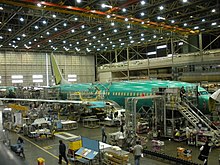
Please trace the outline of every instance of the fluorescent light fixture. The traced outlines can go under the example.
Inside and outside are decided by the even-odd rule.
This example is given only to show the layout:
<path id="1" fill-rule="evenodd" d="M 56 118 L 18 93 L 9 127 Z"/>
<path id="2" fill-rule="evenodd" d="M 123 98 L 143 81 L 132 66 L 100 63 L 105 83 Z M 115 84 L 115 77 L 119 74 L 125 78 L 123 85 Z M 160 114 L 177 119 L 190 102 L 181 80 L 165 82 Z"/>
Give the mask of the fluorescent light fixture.
<path id="1" fill-rule="evenodd" d="M 12 75 L 11 78 L 14 79 L 23 79 L 23 75 Z"/>
<path id="2" fill-rule="evenodd" d="M 78 80 L 76 79 L 68 79 L 69 82 L 76 82 Z"/>
<path id="3" fill-rule="evenodd" d="M 12 80 L 12 83 L 23 83 L 23 80 Z"/>
<path id="4" fill-rule="evenodd" d="M 36 75 L 32 75 L 33 80 L 35 78 L 40 79 L 38 78 L 43 78 L 43 75 L 37 74 Z"/>
<path id="5" fill-rule="evenodd" d="M 159 45 L 161 46 L 157 46 L 156 49 L 160 49 L 167 48 L 167 45 Z"/>
<path id="6" fill-rule="evenodd" d="M 156 51 L 151 51 L 153 52 L 148 52 L 147 55 L 155 55 L 156 53 Z"/>
<path id="7" fill-rule="evenodd" d="M 78 76 L 75 74 L 72 74 L 68 75 L 68 78 L 76 78 Z"/>
<path id="8" fill-rule="evenodd" d="M 43 81 L 43 79 L 33 79 L 33 82 L 36 83 L 42 83 Z"/>

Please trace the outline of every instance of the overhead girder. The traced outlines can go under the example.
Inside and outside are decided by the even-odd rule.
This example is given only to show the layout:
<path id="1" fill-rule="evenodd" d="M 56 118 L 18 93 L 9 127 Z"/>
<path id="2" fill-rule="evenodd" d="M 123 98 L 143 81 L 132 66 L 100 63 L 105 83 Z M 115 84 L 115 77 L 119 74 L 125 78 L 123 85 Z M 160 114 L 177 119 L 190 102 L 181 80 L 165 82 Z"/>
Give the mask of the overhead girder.
<path id="1" fill-rule="evenodd" d="M 41 8 L 37 7 L 36 4 L 39 3 L 40 3 L 45 6 L 44 10 L 53 11 L 63 13 L 79 15 L 87 17 L 99 18 L 101 19 L 124 23 L 125 22 L 124 19 L 128 17 L 126 17 L 121 15 L 112 14 L 111 17 L 112 18 L 106 19 L 106 16 L 110 13 L 103 12 L 96 10 L 88 10 L 84 8 L 81 8 L 69 6 L 62 6 L 57 4 L 45 2 L 45 1 L 22 0 L 18 2 L 16 2 L 12 0 L 2 0 L 2 2 L 8 4 L 12 5 L 25 7 L 34 9 L 39 10 L 41 10 Z M 181 28 L 164 24 L 165 23 L 160 23 L 148 21 L 147 23 L 142 24 L 143 20 L 135 18 L 130 18 L 132 20 L 128 21 L 128 23 L 136 25 L 139 25 L 140 27 L 151 28 L 161 28 L 165 29 L 169 31 L 172 31 L 176 33 L 185 34 L 194 34 L 198 32 L 190 29 Z"/>

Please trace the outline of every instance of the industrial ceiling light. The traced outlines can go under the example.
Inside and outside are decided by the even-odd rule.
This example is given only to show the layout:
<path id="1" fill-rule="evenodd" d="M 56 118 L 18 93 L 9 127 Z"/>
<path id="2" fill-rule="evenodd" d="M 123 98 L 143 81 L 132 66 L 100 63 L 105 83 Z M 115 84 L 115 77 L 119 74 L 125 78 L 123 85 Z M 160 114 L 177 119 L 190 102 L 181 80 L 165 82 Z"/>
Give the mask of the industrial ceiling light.
<path id="1" fill-rule="evenodd" d="M 112 41 L 110 41 L 110 44 L 112 44 Z"/>
<path id="2" fill-rule="evenodd" d="M 187 26 L 187 23 L 184 23 L 184 26 Z"/>
<path id="3" fill-rule="evenodd" d="M 182 0 L 183 4 L 184 3 L 188 2 L 188 0 Z"/>
<path id="4" fill-rule="evenodd" d="M 195 26 L 194 29 L 199 29 L 199 27 L 197 26 Z"/>
<path id="5" fill-rule="evenodd" d="M 39 7 L 43 6 L 39 3 L 37 3 L 37 6 Z"/>
<path id="6" fill-rule="evenodd" d="M 66 42 L 64 39 L 63 43 L 65 44 Z"/>
<path id="7" fill-rule="evenodd" d="M 54 14 L 51 16 L 54 18 L 56 18 L 56 15 Z"/>
<path id="8" fill-rule="evenodd" d="M 144 35 L 142 32 L 141 34 L 142 38 Z"/>
<path id="9" fill-rule="evenodd" d="M 0 7 L 0 10 L 3 10 L 3 7 Z"/>
<path id="10" fill-rule="evenodd" d="M 22 23 L 24 20 L 24 18 L 22 17 L 19 19 Z"/>
<path id="11" fill-rule="evenodd" d="M 143 39 L 145 38 L 141 38 L 141 41 L 145 40 Z"/>
<path id="12" fill-rule="evenodd" d="M 127 25 L 128 30 L 130 28 L 132 27 L 129 25 Z"/>
<path id="13" fill-rule="evenodd" d="M 0 39 L 3 39 L 2 35 L 1 37 L 0 35 Z"/>
<path id="14" fill-rule="evenodd" d="M 102 30 L 101 26 L 100 28 L 99 26 L 98 30 Z"/>
<path id="15" fill-rule="evenodd" d="M 19 41 L 21 40 L 20 37 L 17 37 L 17 39 Z M 1 36 L 0 36 L 1 37 Z M 1 39 L 1 38 L 0 38 Z"/>
<path id="16" fill-rule="evenodd" d="M 145 5 L 147 3 L 143 0 L 139 3 L 141 3 L 141 5 Z"/>
<path id="17" fill-rule="evenodd" d="M 106 40 L 109 40 L 109 38 L 106 38 Z"/>
<path id="18" fill-rule="evenodd" d="M 91 31 L 86 32 L 89 34 L 91 34 Z"/>
<path id="19" fill-rule="evenodd" d="M 81 28 L 85 28 L 85 25 L 82 25 Z"/>
<path id="20" fill-rule="evenodd" d="M 115 34 L 117 31 L 117 29 L 114 29 Z"/>
<path id="21" fill-rule="evenodd" d="M 104 36 L 107 34 L 103 33 L 103 37 Z"/>
<path id="22" fill-rule="evenodd" d="M 132 39 L 132 36 L 129 36 L 129 39 Z"/>
<path id="23" fill-rule="evenodd" d="M 51 40 L 47 41 L 50 43 L 53 41 Z"/>
<path id="24" fill-rule="evenodd" d="M 101 46 L 104 46 L 104 44 L 101 44 Z"/>
<path id="25" fill-rule="evenodd" d="M 87 42 L 88 40 L 87 39 L 83 40 Z"/>
<path id="26" fill-rule="evenodd" d="M 122 11 L 125 12 L 126 12 L 126 8 L 123 8 Z"/>
<path id="27" fill-rule="evenodd" d="M 99 42 L 100 42 L 100 40 L 96 41 Z"/>
<path id="28" fill-rule="evenodd" d="M 50 32 L 46 32 L 47 35 L 50 35 Z"/>
<path id="29" fill-rule="evenodd" d="M 29 40 L 28 44 L 32 44 L 31 40 L 30 42 Z"/>
<path id="30" fill-rule="evenodd" d="M 175 23 L 175 20 L 171 20 L 171 23 Z"/>
<path id="31" fill-rule="evenodd" d="M 10 32 L 13 30 L 10 28 L 7 30 Z"/>
<path id="32" fill-rule="evenodd" d="M 79 44 L 78 40 L 76 43 L 77 44 Z"/>
<path id="33" fill-rule="evenodd" d="M 24 34 L 22 34 L 22 37 L 26 37 L 26 35 Z"/>
<path id="34" fill-rule="evenodd" d="M 160 6 L 159 9 L 162 10 L 165 8 L 162 6 Z"/>
<path id="35" fill-rule="evenodd" d="M 154 35 L 153 38 L 156 38 L 156 35 Z"/>
<path id="36" fill-rule="evenodd" d="M 55 26 L 54 31 L 58 31 L 58 30 Z"/>
<path id="37" fill-rule="evenodd" d="M 34 27 L 35 29 L 39 29 L 39 28 L 36 24 Z"/>
<path id="38" fill-rule="evenodd" d="M 216 24 L 218 23 L 214 22 L 210 24 L 213 26 L 218 25 Z"/>
<path id="39" fill-rule="evenodd" d="M 47 23 L 46 20 L 43 20 L 42 23 L 45 24 Z"/>
<path id="40" fill-rule="evenodd" d="M 76 17 L 73 19 L 76 21 L 79 19 Z"/>
<path id="41" fill-rule="evenodd" d="M 70 47 L 72 47 L 72 44 L 69 44 Z"/>
<path id="42" fill-rule="evenodd" d="M 37 47 L 40 47 L 40 45 L 37 45 Z"/>
<path id="43" fill-rule="evenodd" d="M 35 37 L 34 41 L 36 42 L 37 40 Z"/>
<path id="44" fill-rule="evenodd" d="M 70 31 L 73 33 L 76 31 L 73 29 Z"/>
<path id="45" fill-rule="evenodd" d="M 114 26 L 116 24 L 113 22 L 111 22 L 111 26 Z"/>
<path id="46" fill-rule="evenodd" d="M 76 0 L 77 3 L 81 3 L 81 0 Z"/>
<path id="47" fill-rule="evenodd" d="M 212 9 L 211 12 L 213 12 L 213 13 L 217 11 L 214 9 Z"/>
<path id="48" fill-rule="evenodd" d="M 92 43 L 89 43 L 89 45 L 92 45 Z"/>
<path id="49" fill-rule="evenodd" d="M 202 22 L 205 22 L 205 19 L 202 19 Z"/>
<path id="50" fill-rule="evenodd" d="M 63 23 L 63 26 L 66 27 L 67 25 L 67 23 Z"/>
<path id="51" fill-rule="evenodd" d="M 91 37 L 94 39 L 96 39 L 96 36 Z"/>
<path id="52" fill-rule="evenodd" d="M 112 16 L 108 15 L 105 17 L 109 18 Z"/>
<path id="53" fill-rule="evenodd" d="M 16 41 L 14 40 L 11 42 L 16 43 Z"/>
<path id="54" fill-rule="evenodd" d="M 140 15 L 143 16 L 146 14 L 143 12 L 141 12 Z"/>
<path id="55" fill-rule="evenodd" d="M 125 21 L 128 21 L 128 18 L 125 18 Z"/>

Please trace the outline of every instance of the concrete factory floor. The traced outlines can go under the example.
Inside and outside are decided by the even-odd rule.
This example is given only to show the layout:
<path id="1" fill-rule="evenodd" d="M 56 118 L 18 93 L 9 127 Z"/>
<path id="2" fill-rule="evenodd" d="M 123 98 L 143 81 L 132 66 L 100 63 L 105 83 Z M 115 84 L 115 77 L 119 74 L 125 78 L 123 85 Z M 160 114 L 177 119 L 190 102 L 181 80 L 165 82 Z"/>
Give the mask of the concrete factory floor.
<path id="1" fill-rule="evenodd" d="M 17 156 L 16 154 L 12 153 L 14 155 L 14 159 L 20 159 L 14 164 L 21 165 L 33 165 L 37 164 L 37 160 L 40 156 L 45 159 L 45 165 L 53 165 L 58 164 L 58 154 L 59 142 L 60 138 L 56 137 L 53 139 L 41 139 L 35 140 L 21 135 L 25 142 L 24 148 L 24 152 L 26 157 L 25 159 Z M 188 149 L 192 149 L 192 161 L 198 163 L 203 164 L 197 158 L 199 154 L 199 147 L 190 146 L 186 146 L 185 142 L 177 142 L 166 140 L 164 140 L 165 144 L 163 148 L 165 153 L 171 155 L 175 157 L 177 154 L 177 147 L 183 147 Z M 85 129 L 80 123 L 78 129 L 67 132 L 75 135 L 79 135 L 90 138 L 90 139 L 101 140 L 101 127 L 92 129 L 86 128 Z M 151 165 L 168 165 L 172 163 L 166 162 L 160 159 L 153 159 L 149 156 L 145 156 L 147 157 L 141 158 L 141 164 L 144 165 L 146 164 Z M 219 165 L 219 160 L 220 148 L 214 148 L 210 154 L 209 159 L 209 164 L 215 165 Z M 3 165 L 8 165 L 7 160 L 8 159 L 4 160 L 4 151 L 11 152 L 9 148 L 4 148 L 6 147 L 0 144 L 0 155 L 1 159 L 0 164 Z M 15 144 L 18 137 L 16 133 L 9 132 L 9 136 L 11 140 L 11 144 Z M 106 133 L 110 133 L 118 131 L 118 128 L 114 127 L 106 127 Z M 130 164 L 133 165 L 134 163 L 133 156 L 134 155 L 130 154 Z M 149 150 L 152 148 L 150 141 L 146 143 Z M 68 148 L 68 141 L 62 139 L 67 146 Z M 70 164 L 74 164 L 72 161 Z M 65 164 L 65 162 L 62 163 Z"/>

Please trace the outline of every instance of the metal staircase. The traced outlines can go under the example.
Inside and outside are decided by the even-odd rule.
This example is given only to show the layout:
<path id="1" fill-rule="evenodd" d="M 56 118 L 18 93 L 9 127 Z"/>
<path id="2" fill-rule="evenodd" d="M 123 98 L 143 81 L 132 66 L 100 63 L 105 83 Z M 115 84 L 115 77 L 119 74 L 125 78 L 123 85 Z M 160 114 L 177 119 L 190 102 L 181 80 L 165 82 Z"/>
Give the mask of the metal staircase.
<path id="1" fill-rule="evenodd" d="M 179 109 L 178 107 L 180 113 L 195 127 L 196 128 L 199 126 L 197 124 L 201 121 L 194 115 L 192 115 L 194 114 L 190 112 L 187 107 L 179 105 Z"/>
<path id="2" fill-rule="evenodd" d="M 198 125 L 199 123 L 206 127 L 211 131 L 218 137 L 220 137 L 220 131 L 206 116 L 196 107 L 190 101 L 186 99 L 185 101 L 178 105 L 178 108 L 181 114 L 196 128 L 198 128 Z"/>

